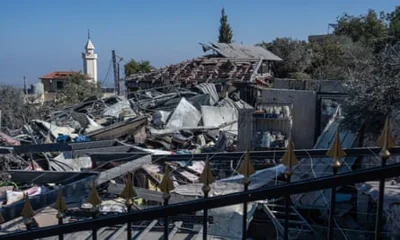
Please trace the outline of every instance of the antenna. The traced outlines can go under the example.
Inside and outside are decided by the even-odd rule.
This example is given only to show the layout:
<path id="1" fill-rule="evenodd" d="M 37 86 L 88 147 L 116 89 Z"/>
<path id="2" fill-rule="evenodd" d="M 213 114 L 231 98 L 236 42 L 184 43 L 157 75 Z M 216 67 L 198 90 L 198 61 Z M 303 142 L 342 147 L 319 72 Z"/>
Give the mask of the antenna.
<path id="1" fill-rule="evenodd" d="M 90 40 L 90 29 L 86 30 L 88 31 L 88 40 Z"/>

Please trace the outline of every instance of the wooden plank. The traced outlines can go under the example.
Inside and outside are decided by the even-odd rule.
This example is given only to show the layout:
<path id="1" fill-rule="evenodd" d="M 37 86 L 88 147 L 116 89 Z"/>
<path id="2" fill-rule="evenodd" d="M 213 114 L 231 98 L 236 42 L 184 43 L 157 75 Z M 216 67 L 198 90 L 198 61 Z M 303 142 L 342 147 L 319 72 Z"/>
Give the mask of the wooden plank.
<path id="1" fill-rule="evenodd" d="M 69 144 L 65 143 L 52 143 L 50 144 L 28 144 L 19 146 L 15 146 L 13 150 L 14 152 L 19 154 L 24 153 L 35 153 L 50 152 L 69 151 L 71 150 L 71 146 Z"/>
<path id="2" fill-rule="evenodd" d="M 144 155 L 149 155 L 149 153 L 141 152 L 118 153 L 113 153 L 108 152 L 104 153 L 90 153 L 88 154 L 94 163 L 98 166 L 107 162 L 114 161 L 131 161 L 139 157 L 146 156 Z"/>
<path id="3" fill-rule="evenodd" d="M 157 224 L 158 220 L 153 220 L 148 227 L 143 230 L 135 239 L 140 240 L 144 237 L 145 237 L 146 234 L 149 233 L 150 230 Z"/>
<path id="4" fill-rule="evenodd" d="M 99 174 L 96 172 L 73 172 L 67 171 L 69 172 L 46 171 L 34 171 L 14 170 L 10 170 L 6 172 L 11 176 L 11 180 L 15 182 L 26 183 L 30 183 L 40 185 L 44 185 L 50 183 L 60 184 L 64 185 L 89 177 L 93 176 L 93 177 Z"/>
<path id="5" fill-rule="evenodd" d="M 130 120 L 124 122 L 113 124 L 104 128 L 94 131 L 88 134 L 88 137 L 93 140 L 105 140 L 116 139 L 123 136 L 134 133 L 137 129 L 143 126 L 147 123 L 147 117 L 145 116 L 140 116 Z"/>
<path id="6" fill-rule="evenodd" d="M 71 150 L 91 149 L 96 148 L 103 148 L 117 146 L 123 145 L 121 143 L 114 139 L 112 140 L 107 140 L 95 141 L 76 143 L 70 143 L 69 145 L 71 146 Z"/>
<path id="7" fill-rule="evenodd" d="M 164 202 L 163 198 L 163 194 L 162 192 L 152 191 L 147 189 L 135 187 L 135 190 L 139 198 L 142 198 L 151 201 L 162 203 Z M 171 193 L 171 196 L 169 202 L 171 204 L 177 203 L 184 202 L 197 199 L 195 198 L 197 197 L 187 196 L 183 196 L 179 194 L 173 193 Z M 107 190 L 108 193 L 116 194 L 120 194 L 125 186 L 122 184 L 110 184 Z"/>
<path id="8" fill-rule="evenodd" d="M 108 240 L 112 240 L 123 239 L 123 238 L 122 234 L 125 233 L 126 233 L 127 228 L 127 224 L 125 224 L 119 228 L 113 235 L 108 238 Z M 132 229 L 131 230 L 132 232 Z"/>
<path id="9" fill-rule="evenodd" d="M 194 235 L 191 239 L 192 240 L 201 240 L 202 239 L 203 231 L 203 227 L 201 227 L 201 228 L 198 233 L 199 234 Z"/>
<path id="10" fill-rule="evenodd" d="M 97 180 L 96 179 L 96 184 L 99 185 L 115 178 L 126 174 L 141 167 L 142 165 L 151 163 L 151 157 L 152 156 L 148 155 L 137 159 L 120 165 L 111 169 L 101 172 Z"/>
<path id="11" fill-rule="evenodd" d="M 173 239 L 173 238 L 177 232 L 181 227 L 183 223 L 182 221 L 178 221 L 180 222 L 175 222 L 174 225 L 175 225 L 173 229 L 171 231 L 168 236 L 168 239 Z"/>
<path id="12" fill-rule="evenodd" d="M 136 149 L 129 146 L 112 146 L 114 147 L 96 148 L 90 149 L 92 148 L 85 149 L 75 150 L 71 153 L 73 153 L 73 156 L 84 156 L 96 153 L 104 153 L 102 152 L 111 153 L 125 153 L 133 151 L 137 151 Z"/>

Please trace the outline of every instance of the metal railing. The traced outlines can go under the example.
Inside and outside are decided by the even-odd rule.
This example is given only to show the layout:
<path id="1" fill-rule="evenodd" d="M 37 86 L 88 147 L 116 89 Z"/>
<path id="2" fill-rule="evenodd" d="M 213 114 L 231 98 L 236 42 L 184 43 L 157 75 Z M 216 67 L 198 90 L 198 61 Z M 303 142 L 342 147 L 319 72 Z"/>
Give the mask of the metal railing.
<path id="1" fill-rule="evenodd" d="M 158 219 L 164 219 L 164 238 L 168 240 L 169 232 L 169 218 L 183 214 L 203 211 L 203 227 L 202 231 L 203 239 L 207 239 L 208 235 L 207 227 L 209 222 L 208 210 L 238 204 L 243 204 L 243 214 L 242 239 L 247 239 L 247 203 L 269 199 L 284 197 L 285 201 L 283 240 L 289 239 L 289 210 L 291 202 L 290 196 L 293 195 L 326 189 L 331 189 L 331 195 L 327 240 L 335 239 L 334 233 L 335 229 L 335 219 L 336 191 L 337 187 L 370 181 L 379 180 L 379 198 L 377 206 L 375 233 L 374 239 L 383 239 L 383 207 L 385 179 L 396 177 L 400 175 L 400 163 L 386 164 L 392 153 L 397 154 L 400 148 L 394 146 L 394 141 L 390 134 L 391 130 L 389 119 L 387 120 L 383 132 L 378 140 L 379 151 L 375 148 L 342 149 L 338 131 L 330 149 L 325 151 L 323 155 L 320 150 L 314 150 L 320 155 L 332 158 L 332 175 L 303 181 L 291 182 L 292 168 L 298 163 L 296 152 L 301 156 L 301 151 L 294 151 L 292 142 L 289 143 L 288 148 L 283 154 L 282 161 L 287 167 L 285 173 L 286 183 L 270 187 L 265 187 L 249 190 L 250 177 L 255 171 L 251 163 L 251 153 L 247 152 L 238 171 L 243 175 L 244 191 L 220 196 L 208 197 L 210 190 L 210 184 L 215 181 L 208 164 L 210 160 L 206 159 L 206 165 L 199 179 L 203 185 L 204 198 L 175 204 L 169 204 L 170 193 L 174 188 L 167 168 L 159 187 L 163 192 L 164 205 L 145 210 L 132 211 L 133 199 L 136 195 L 132 181 L 132 175 L 129 174 L 127 183 L 120 197 L 126 198 L 127 213 L 101 217 L 97 215 L 97 208 L 101 203 L 95 185 L 93 185 L 88 201 L 93 206 L 91 219 L 70 223 L 62 223 L 67 208 L 64 202 L 61 190 L 54 207 L 58 212 L 59 225 L 39 228 L 32 228 L 34 214 L 29 202 L 29 197 L 25 201 L 25 206 L 22 212 L 27 227 L 27 231 L 19 231 L 0 236 L 0 239 L 33 239 L 57 236 L 62 239 L 65 234 L 87 230 L 92 231 L 92 239 L 97 239 L 99 229 L 110 226 L 123 225 L 127 224 L 126 233 L 127 239 L 132 239 L 132 223 L 142 221 Z M 378 153 L 381 160 L 382 166 L 356 170 L 346 173 L 338 173 L 338 169 L 342 163 L 341 159 L 347 155 L 356 156 L 362 156 L 368 152 Z"/>

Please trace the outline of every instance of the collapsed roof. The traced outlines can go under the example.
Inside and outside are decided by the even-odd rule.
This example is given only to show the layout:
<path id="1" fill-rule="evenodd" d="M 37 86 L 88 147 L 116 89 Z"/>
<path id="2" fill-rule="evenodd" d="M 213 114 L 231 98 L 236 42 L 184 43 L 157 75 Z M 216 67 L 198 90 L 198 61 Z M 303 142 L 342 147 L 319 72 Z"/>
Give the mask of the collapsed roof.
<path id="1" fill-rule="evenodd" d="M 219 55 L 226 58 L 255 59 L 262 59 L 270 61 L 283 61 L 282 59 L 266 49 L 262 47 L 249 45 L 248 46 L 231 43 L 231 44 L 211 42 L 209 45 L 202 43 L 199 44 L 202 46 L 204 52 L 211 50 L 215 51 Z"/>
<path id="2" fill-rule="evenodd" d="M 261 64 L 261 60 L 257 59 L 246 60 L 242 59 L 222 58 L 213 58 L 202 57 L 168 66 L 146 74 L 137 74 L 129 76 L 125 81 L 139 81 L 160 82 L 166 81 L 177 82 L 203 82 L 214 79 L 225 80 L 251 81 L 256 75 Z M 129 83 L 126 84 L 129 88 Z"/>
<path id="3" fill-rule="evenodd" d="M 246 46 L 235 44 L 213 43 L 209 45 L 201 43 L 200 44 L 205 52 L 213 50 L 214 54 L 201 57 L 160 68 L 149 73 L 144 73 L 134 74 L 126 78 L 128 88 L 136 82 L 141 81 L 155 83 L 159 82 L 170 83 L 186 83 L 207 82 L 211 80 L 237 81 L 246 82 L 253 82 L 260 74 L 267 76 L 268 72 L 260 70 L 262 65 L 267 61 L 282 61 L 282 59 L 262 47 L 256 46 Z"/>

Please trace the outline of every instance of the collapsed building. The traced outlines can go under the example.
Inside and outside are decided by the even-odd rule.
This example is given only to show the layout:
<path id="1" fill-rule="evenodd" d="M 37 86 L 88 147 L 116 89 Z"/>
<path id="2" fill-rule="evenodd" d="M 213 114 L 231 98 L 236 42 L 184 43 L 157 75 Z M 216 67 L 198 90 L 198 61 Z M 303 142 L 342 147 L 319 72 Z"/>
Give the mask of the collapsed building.
<path id="1" fill-rule="evenodd" d="M 133 74 L 125 79 L 127 89 L 132 92 L 138 89 L 154 88 L 159 86 L 174 85 L 178 84 L 183 87 L 191 87 L 204 82 L 208 82 L 219 83 L 216 89 L 222 90 L 224 85 L 232 85 L 240 89 L 240 97 L 247 102 L 250 102 L 246 98 L 246 91 L 250 91 L 245 87 L 249 83 L 259 82 L 266 85 L 272 78 L 273 62 L 282 61 L 282 59 L 264 48 L 257 46 L 247 46 L 236 44 L 215 43 L 205 44 L 201 44 L 204 52 L 212 51 L 212 53 L 204 56 L 161 68 L 145 74 Z"/>
<path id="2" fill-rule="evenodd" d="M 52 207 L 61 188 L 68 208 L 64 222 L 71 222 L 91 218 L 88 196 L 95 188 L 101 199 L 99 214 L 105 215 L 123 213 L 128 211 L 120 195 L 127 181 L 127 173 L 134 172 L 133 183 L 136 194 L 133 209 L 140 210 L 159 206 L 163 201 L 160 185 L 168 169 L 174 188 L 171 192 L 170 204 L 203 198 L 202 185 L 199 178 L 205 167 L 205 160 L 209 158 L 212 172 L 216 180 L 211 186 L 210 197 L 243 191 L 243 176 L 237 172 L 244 157 L 244 150 L 250 149 L 279 151 L 286 148 L 289 136 L 295 140 L 296 147 L 305 148 L 328 149 L 334 139 L 337 130 L 344 148 L 350 148 L 358 145 L 358 135 L 350 130 L 341 129 L 342 118 L 339 104 L 323 102 L 341 97 L 342 90 L 331 82 L 321 83 L 275 79 L 271 75 L 272 63 L 282 59 L 261 48 L 230 44 L 201 44 L 205 52 L 213 50 L 212 54 L 143 74 L 136 74 L 128 77 L 126 83 L 132 91 L 128 98 L 114 96 L 100 99 L 90 98 L 79 104 L 55 111 L 45 118 L 32 121 L 21 129 L 13 129 L 0 134 L 0 158 L 3 164 L 1 179 L 2 187 L 0 193 L 2 222 L 0 235 L 26 228 L 20 213 L 24 207 L 24 197 L 28 197 L 35 212 L 34 220 L 39 227 L 57 224 L 56 212 Z M 337 237 L 345 239 L 351 235 L 361 239 L 368 239 L 370 233 L 358 232 L 368 228 L 371 212 L 369 208 L 376 199 L 376 182 L 338 188 L 336 220 Z M 292 204 L 290 208 L 290 239 L 324 239 L 330 201 L 330 190 L 291 195 Z M 283 236 L 284 211 L 282 198 L 248 203 L 248 235 L 254 239 L 276 239 Z M 242 239 L 242 204 L 209 210 L 209 236 L 215 239 Z M 251 183 L 248 189 L 254 189 L 282 184 L 286 168 L 277 157 L 259 154 L 251 159 L 256 171 L 250 177 Z M 202 220 L 201 212 L 172 217 L 169 222 L 170 237 L 176 239 L 191 239 L 201 236 Z M 326 157 L 312 158 L 303 158 L 293 170 L 292 182 L 330 175 L 330 159 Z M 163 236 L 162 221 L 157 219 L 133 224 L 133 237 L 143 239 L 158 239 Z M 126 225 L 99 229 L 99 239 L 120 239 L 125 235 Z M 353 157 L 345 157 L 339 172 L 349 172 L 359 167 L 360 160 Z M 66 143 L 67 149 L 41 148 L 34 147 L 48 143 Z M 397 200 L 391 197 L 385 204 L 385 211 L 392 209 Z M 80 234 L 87 239 L 91 234 L 91 230 L 66 236 L 71 239 Z M 396 225 L 396 216 L 389 216 L 387 226 Z"/>

